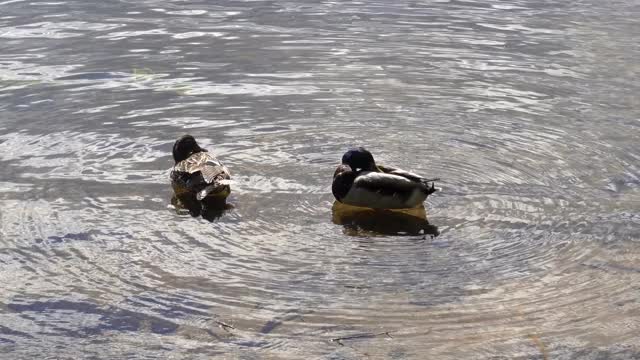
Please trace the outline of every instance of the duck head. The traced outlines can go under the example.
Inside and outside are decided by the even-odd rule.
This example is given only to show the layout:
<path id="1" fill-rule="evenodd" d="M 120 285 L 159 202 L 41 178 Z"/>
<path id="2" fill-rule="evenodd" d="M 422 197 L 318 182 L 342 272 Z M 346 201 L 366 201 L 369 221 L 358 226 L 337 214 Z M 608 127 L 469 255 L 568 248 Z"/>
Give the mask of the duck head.
<path id="1" fill-rule="evenodd" d="M 342 164 L 348 165 L 352 169 L 355 171 L 361 170 L 370 171 L 376 171 L 376 166 L 375 161 L 372 155 L 369 151 L 362 147 L 349 149 L 343 156 L 342 159 Z"/>
<path id="2" fill-rule="evenodd" d="M 342 174 L 346 172 L 352 171 L 351 167 L 347 165 L 343 164 L 342 164 L 338 166 L 334 173 L 333 178 L 335 179 L 337 176 Z"/>
<path id="3" fill-rule="evenodd" d="M 196 141 L 194 137 L 190 135 L 184 135 L 178 139 L 175 143 L 173 147 L 173 156 L 175 163 L 177 163 L 186 159 L 193 154 L 200 152 L 207 151 L 199 146 Z"/>

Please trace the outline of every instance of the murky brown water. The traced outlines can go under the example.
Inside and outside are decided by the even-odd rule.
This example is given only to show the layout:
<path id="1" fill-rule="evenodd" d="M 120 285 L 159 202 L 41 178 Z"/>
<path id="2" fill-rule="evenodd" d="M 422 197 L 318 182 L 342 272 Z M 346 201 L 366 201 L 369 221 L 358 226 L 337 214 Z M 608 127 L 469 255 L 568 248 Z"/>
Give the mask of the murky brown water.
<path id="1" fill-rule="evenodd" d="M 364 2 L 272 1 L 62 1 L 0 0 L 0 357 L 10 359 L 45 358 L 416 359 L 640 359 L 640 115 L 638 71 L 640 6 L 637 1 L 368 1 Z M 427 201 L 428 223 L 398 215 L 350 214 L 334 210 L 329 181 L 343 152 L 351 145 L 366 145 L 381 161 L 441 179 L 442 190 Z M 171 191 L 168 181 L 172 141 L 187 131 L 227 163 L 237 181 L 230 200 L 236 207 L 213 221 L 178 214 L 169 207 Z M 438 237 L 421 236 L 421 227 Z"/>

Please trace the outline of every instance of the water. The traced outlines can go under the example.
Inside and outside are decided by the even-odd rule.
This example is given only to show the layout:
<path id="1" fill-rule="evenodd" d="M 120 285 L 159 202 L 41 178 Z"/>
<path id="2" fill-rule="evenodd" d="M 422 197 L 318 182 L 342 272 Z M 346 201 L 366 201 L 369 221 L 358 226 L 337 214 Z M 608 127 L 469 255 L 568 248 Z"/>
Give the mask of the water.
<path id="1" fill-rule="evenodd" d="M 56 1 L 9 0 L 0 2 L 0 267 L 0 358 L 29 358 L 428 359 L 640 359 L 640 189 L 638 47 L 640 7 L 636 1 L 369 1 L 365 2 L 259 1 Z M 441 189 L 426 202 L 427 222 L 406 215 L 344 214 L 334 208 L 330 179 L 343 152 L 351 145 L 366 145 L 379 161 L 441 179 Z M 230 200 L 234 207 L 215 219 L 192 218 L 172 210 L 168 178 L 173 140 L 189 132 L 227 164 L 236 180 Z"/>

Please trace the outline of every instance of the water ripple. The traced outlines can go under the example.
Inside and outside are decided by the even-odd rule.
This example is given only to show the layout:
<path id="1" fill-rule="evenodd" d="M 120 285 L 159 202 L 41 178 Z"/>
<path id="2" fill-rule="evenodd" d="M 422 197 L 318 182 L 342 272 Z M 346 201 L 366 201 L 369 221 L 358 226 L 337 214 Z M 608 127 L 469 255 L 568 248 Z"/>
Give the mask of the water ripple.
<path id="1" fill-rule="evenodd" d="M 148 1 L 90 2 L 3 1 L 0 34 L 5 42 L 0 60 L 0 166 L 0 261 L 3 271 L 0 349 L 16 358 L 55 357 L 169 357 L 292 358 L 482 358 L 638 358 L 638 249 L 640 177 L 635 82 L 634 4 L 579 4 L 527 1 L 351 2 L 243 1 L 221 4 Z M 441 179 L 440 188 L 417 213 L 361 213 L 336 206 L 330 190 L 332 172 L 348 146 L 368 146 L 378 161 Z M 170 206 L 172 193 L 168 181 L 173 140 L 188 131 L 230 168 L 235 182 L 227 209 L 213 217 L 194 218 Z"/>

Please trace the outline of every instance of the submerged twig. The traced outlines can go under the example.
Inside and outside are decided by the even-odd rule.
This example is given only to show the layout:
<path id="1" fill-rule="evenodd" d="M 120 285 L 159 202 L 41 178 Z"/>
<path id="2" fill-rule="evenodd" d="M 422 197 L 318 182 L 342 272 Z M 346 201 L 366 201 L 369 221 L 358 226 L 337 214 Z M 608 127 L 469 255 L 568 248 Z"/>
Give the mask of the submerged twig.
<path id="1" fill-rule="evenodd" d="M 334 338 L 330 341 L 335 342 L 342 346 L 344 346 L 345 345 L 341 342 L 344 340 L 348 340 L 366 338 L 371 338 L 383 335 L 385 335 L 389 338 L 393 338 L 390 333 L 390 332 L 386 331 L 388 332 L 384 332 L 372 334 L 360 334 Z"/>
<path id="2" fill-rule="evenodd" d="M 216 323 L 226 331 L 227 331 L 228 328 L 236 330 L 234 329 L 237 329 L 233 326 L 218 320 L 214 320 L 215 324 Z"/>

